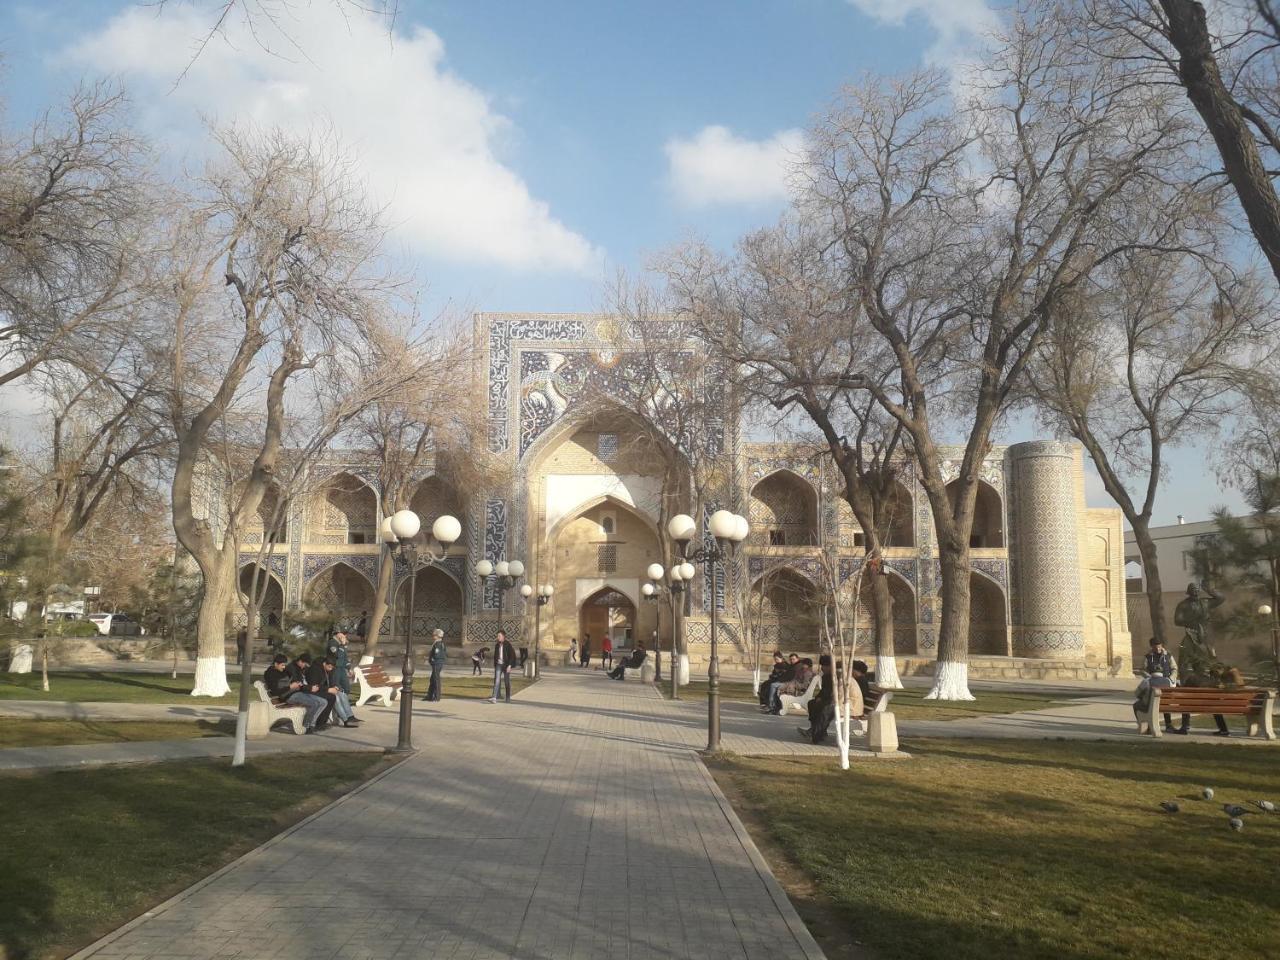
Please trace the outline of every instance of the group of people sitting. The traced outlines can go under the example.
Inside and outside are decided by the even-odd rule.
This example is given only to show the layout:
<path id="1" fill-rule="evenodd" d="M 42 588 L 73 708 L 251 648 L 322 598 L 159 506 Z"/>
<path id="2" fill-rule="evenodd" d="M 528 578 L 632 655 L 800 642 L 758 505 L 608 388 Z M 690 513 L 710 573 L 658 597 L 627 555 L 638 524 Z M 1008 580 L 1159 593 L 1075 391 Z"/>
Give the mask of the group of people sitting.
<path id="1" fill-rule="evenodd" d="M 773 653 L 773 668 L 767 681 L 760 686 L 759 699 L 762 712 L 778 715 L 782 714 L 781 695 L 801 696 L 806 692 L 814 677 L 812 660 L 793 653 L 785 658 L 779 650 Z M 836 680 L 843 675 L 843 664 L 835 664 L 829 654 L 819 656 L 819 684 L 814 696 L 807 704 L 809 726 L 796 729 L 801 738 L 817 745 L 825 741 L 836 710 Z M 849 665 L 854 683 L 850 688 L 850 717 L 862 717 L 870 691 L 869 666 L 863 661 L 855 660 Z"/>
<path id="2" fill-rule="evenodd" d="M 1246 683 L 1240 670 L 1233 667 L 1221 672 L 1210 670 L 1208 677 L 1190 672 L 1179 680 L 1178 663 L 1158 639 L 1152 638 L 1149 642 L 1149 651 L 1144 658 L 1143 671 L 1145 675 L 1137 690 L 1133 710 L 1136 717 L 1141 718 L 1150 708 L 1153 688 L 1170 688 L 1175 686 L 1238 689 L 1245 687 Z M 1179 727 L 1173 727 L 1170 713 L 1163 713 L 1163 732 L 1172 734 L 1187 735 L 1190 731 L 1190 715 L 1185 713 L 1181 715 Z M 1229 737 L 1230 733 L 1224 714 L 1213 714 L 1216 729 L 1214 736 Z"/>
<path id="3" fill-rule="evenodd" d="M 627 659 L 621 661 L 607 674 L 610 679 L 621 681 L 625 681 L 625 673 L 627 669 L 639 669 L 647 658 L 647 652 L 642 643 L 637 643 L 635 648 Z M 610 657 L 612 660 L 612 653 L 610 649 Z"/>
<path id="4" fill-rule="evenodd" d="M 270 666 L 263 672 L 263 682 L 270 696 L 282 699 L 289 703 L 305 707 L 304 728 L 308 735 L 327 729 L 333 717 L 345 727 L 355 727 L 360 721 L 353 713 L 349 697 L 350 680 L 345 669 L 340 672 L 333 656 L 328 654 L 317 662 L 313 662 L 311 655 L 303 651 L 291 661 L 285 654 L 276 654 Z"/>

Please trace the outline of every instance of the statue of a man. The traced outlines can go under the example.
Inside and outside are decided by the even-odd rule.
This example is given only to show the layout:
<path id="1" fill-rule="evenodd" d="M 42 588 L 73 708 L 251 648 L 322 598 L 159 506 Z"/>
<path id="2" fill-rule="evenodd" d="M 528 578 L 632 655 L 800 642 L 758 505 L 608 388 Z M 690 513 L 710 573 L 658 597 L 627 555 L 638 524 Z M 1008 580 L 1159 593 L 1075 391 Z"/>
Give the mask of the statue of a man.
<path id="1" fill-rule="evenodd" d="M 1211 611 L 1222 604 L 1225 598 L 1213 590 L 1206 581 L 1202 588 L 1193 583 L 1188 585 L 1185 598 L 1178 603 L 1174 612 L 1174 624 L 1184 628 L 1184 637 L 1179 650 L 1179 660 L 1183 673 L 1193 670 L 1200 672 L 1207 668 L 1209 662 L 1216 659 L 1216 651 L 1208 642 L 1208 625 Z"/>

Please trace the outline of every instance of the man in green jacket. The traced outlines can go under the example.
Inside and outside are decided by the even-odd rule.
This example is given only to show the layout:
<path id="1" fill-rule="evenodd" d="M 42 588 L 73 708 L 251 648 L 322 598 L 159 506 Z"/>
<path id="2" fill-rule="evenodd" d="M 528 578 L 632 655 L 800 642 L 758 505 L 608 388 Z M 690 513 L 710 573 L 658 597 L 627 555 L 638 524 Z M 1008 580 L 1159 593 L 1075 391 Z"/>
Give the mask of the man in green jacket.
<path id="1" fill-rule="evenodd" d="M 438 628 L 432 631 L 433 642 L 428 656 L 431 672 L 427 695 L 423 699 L 427 701 L 439 701 L 441 697 L 441 672 L 447 658 L 447 653 L 443 631 Z"/>

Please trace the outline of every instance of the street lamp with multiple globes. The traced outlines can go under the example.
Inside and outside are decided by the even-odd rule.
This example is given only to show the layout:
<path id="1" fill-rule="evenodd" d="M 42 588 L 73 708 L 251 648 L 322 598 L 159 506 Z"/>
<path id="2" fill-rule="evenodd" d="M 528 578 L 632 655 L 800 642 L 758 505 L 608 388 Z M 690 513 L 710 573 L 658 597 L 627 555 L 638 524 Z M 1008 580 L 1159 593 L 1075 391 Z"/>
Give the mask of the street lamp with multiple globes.
<path id="1" fill-rule="evenodd" d="M 662 679 L 661 668 L 661 644 L 660 629 L 661 625 L 660 608 L 657 603 L 662 594 L 662 580 L 666 570 L 658 563 L 649 564 L 646 572 L 650 582 L 644 584 L 641 588 L 641 592 L 646 600 L 653 603 L 655 608 L 655 642 L 654 646 L 655 664 L 655 682 L 660 684 Z M 674 634 L 672 656 L 674 662 Z"/>
<path id="2" fill-rule="evenodd" d="M 517 581 L 523 576 L 525 568 L 523 562 L 519 560 L 508 561 L 503 559 L 493 562 L 486 559 L 476 562 L 474 569 L 482 581 L 491 577 L 495 578 L 499 596 L 498 625 L 499 632 L 504 630 L 503 619 L 505 593 L 513 587 Z"/>
<path id="3" fill-rule="evenodd" d="M 668 533 L 679 546 L 678 554 L 686 561 L 681 564 L 682 579 L 692 580 L 693 563 L 707 564 L 711 570 L 713 595 L 710 604 L 711 615 L 710 630 L 711 649 L 708 673 L 708 753 L 717 750 L 720 744 L 719 665 L 717 638 L 717 606 L 714 588 L 718 581 L 716 566 L 732 556 L 735 549 L 748 535 L 750 528 L 746 518 L 723 509 L 714 512 L 709 521 L 709 531 L 713 539 L 711 547 L 702 547 L 690 552 L 690 544 L 698 529 L 692 517 L 682 514 L 673 517 L 668 525 Z"/>
<path id="4" fill-rule="evenodd" d="M 533 678 L 537 676 L 540 662 L 539 658 L 540 650 L 540 622 L 541 610 L 550 600 L 554 592 L 554 586 L 547 584 L 537 588 L 535 615 L 535 633 L 532 671 L 526 670 L 526 676 Z M 535 594 L 535 588 L 531 585 L 526 583 L 520 590 L 522 596 L 527 600 Z"/>
<path id="5" fill-rule="evenodd" d="M 1274 609 L 1271 604 L 1264 603 L 1259 606 L 1257 611 L 1259 615 L 1270 618 L 1270 627 L 1271 631 L 1273 668 L 1276 672 L 1274 679 L 1278 688 L 1280 688 L 1280 612 Z"/>
<path id="6" fill-rule="evenodd" d="M 668 589 L 672 612 L 672 632 L 671 679 L 672 699 L 679 699 L 680 665 L 678 650 L 678 640 L 680 628 L 681 603 L 686 583 L 690 583 L 695 572 L 693 564 L 686 561 L 673 564 L 668 574 L 670 581 Z"/>
<path id="7" fill-rule="evenodd" d="M 442 515 L 433 522 L 430 539 L 419 537 L 422 519 L 414 512 L 405 508 L 383 521 L 380 531 L 393 556 L 398 555 L 409 567 L 409 607 L 402 675 L 398 738 L 395 753 L 413 753 L 411 734 L 414 666 L 412 655 L 412 639 L 416 598 L 416 575 L 419 564 L 424 561 L 429 565 L 436 564 L 444 559 L 451 544 L 457 541 L 461 533 L 461 523 L 451 515 Z"/>

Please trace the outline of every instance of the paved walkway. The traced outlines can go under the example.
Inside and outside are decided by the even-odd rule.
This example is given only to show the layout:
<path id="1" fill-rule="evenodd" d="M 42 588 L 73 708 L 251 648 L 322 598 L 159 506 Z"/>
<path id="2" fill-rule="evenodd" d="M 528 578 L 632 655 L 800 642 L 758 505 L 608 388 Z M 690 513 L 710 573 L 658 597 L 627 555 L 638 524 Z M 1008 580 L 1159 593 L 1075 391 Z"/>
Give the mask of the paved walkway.
<path id="1" fill-rule="evenodd" d="M 662 701 L 648 685 L 613 683 L 596 672 L 551 671 L 509 705 L 459 700 L 417 705 L 414 732 L 419 754 L 77 956 L 152 960 L 469 958 L 631 958 L 762 958 L 819 958 L 823 956 L 694 751 L 705 744 L 705 704 Z M 814 753 L 822 749 L 783 738 L 779 723 L 745 715 L 726 724 L 725 747 L 746 752 Z M 361 736 L 393 733 L 393 712 L 368 709 Z M 343 730 L 305 739 L 273 734 L 272 740 L 330 741 L 358 732 Z"/>

